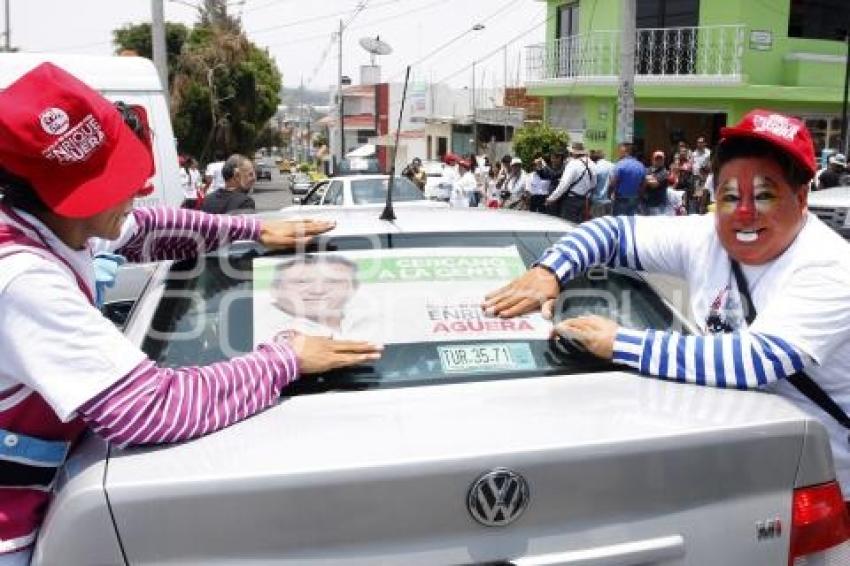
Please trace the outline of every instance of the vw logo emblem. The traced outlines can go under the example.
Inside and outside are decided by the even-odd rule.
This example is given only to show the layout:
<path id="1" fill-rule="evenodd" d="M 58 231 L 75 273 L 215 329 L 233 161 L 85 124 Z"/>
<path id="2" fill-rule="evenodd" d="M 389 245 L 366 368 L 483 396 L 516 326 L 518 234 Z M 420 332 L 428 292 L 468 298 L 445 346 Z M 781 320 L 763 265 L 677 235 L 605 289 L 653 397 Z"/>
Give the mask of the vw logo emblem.
<path id="1" fill-rule="evenodd" d="M 530 499 L 528 484 L 522 476 L 505 468 L 497 468 L 480 476 L 471 486 L 467 500 L 468 509 L 472 517 L 482 525 L 490 527 L 499 527 L 508 525 L 520 517 L 528 505 Z"/>

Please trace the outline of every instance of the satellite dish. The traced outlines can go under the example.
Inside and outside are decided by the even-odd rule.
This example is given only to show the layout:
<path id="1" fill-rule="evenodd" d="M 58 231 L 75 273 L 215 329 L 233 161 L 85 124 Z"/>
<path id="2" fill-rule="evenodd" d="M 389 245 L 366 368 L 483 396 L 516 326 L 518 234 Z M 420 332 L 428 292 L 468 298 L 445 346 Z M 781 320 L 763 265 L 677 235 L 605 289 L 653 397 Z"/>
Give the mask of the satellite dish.
<path id="1" fill-rule="evenodd" d="M 359 40 L 359 45 L 371 54 L 371 64 L 375 66 L 375 59 L 377 55 L 387 55 L 392 53 L 392 49 L 388 43 L 381 41 L 379 35 L 374 38 L 368 37 L 364 37 Z"/>

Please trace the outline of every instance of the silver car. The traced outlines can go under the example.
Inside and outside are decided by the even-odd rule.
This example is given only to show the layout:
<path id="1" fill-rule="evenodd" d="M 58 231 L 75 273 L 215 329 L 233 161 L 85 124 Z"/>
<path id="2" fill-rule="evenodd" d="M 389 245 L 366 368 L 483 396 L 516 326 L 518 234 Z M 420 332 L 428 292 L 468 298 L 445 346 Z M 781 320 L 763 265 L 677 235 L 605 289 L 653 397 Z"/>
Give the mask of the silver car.
<path id="1" fill-rule="evenodd" d="M 504 321 L 480 318 L 469 289 L 481 295 L 492 289 L 480 277 L 510 277 L 530 264 L 571 226 L 547 215 L 476 209 L 403 209 L 395 222 L 380 221 L 375 210 L 351 209 L 313 213 L 338 218 L 338 227 L 306 251 L 317 257 L 342 254 L 360 261 L 373 261 L 374 273 L 360 273 L 358 293 L 371 284 L 381 316 L 374 321 L 389 339 L 382 359 L 371 365 L 300 380 L 287 389 L 278 406 L 209 436 L 175 445 L 117 450 L 90 436 L 69 460 L 34 555 L 34 564 L 147 564 L 436 565 L 447 564 L 556 565 L 732 565 L 846 564 L 850 546 L 825 429 L 776 395 L 707 388 L 643 378 L 585 354 L 568 343 L 523 334 L 520 322 L 499 339 L 487 334 L 505 331 Z M 239 243 L 199 261 L 160 264 L 130 315 L 125 333 L 162 366 L 208 364 L 253 347 L 265 264 L 286 263 L 292 255 L 269 254 L 256 244 Z M 559 303 L 559 317 L 588 312 L 603 313 L 631 326 L 689 331 L 688 323 L 639 276 L 632 272 L 600 267 L 568 284 Z M 469 336 L 418 340 L 406 321 L 418 307 L 415 300 L 400 301 L 402 288 L 393 286 L 404 269 L 418 281 L 409 288 L 428 291 L 441 306 L 429 305 L 429 324 L 444 324 L 458 334 L 476 324 Z M 445 304 L 465 304 L 465 310 L 445 310 Z M 387 300 L 401 304 L 381 312 Z"/>

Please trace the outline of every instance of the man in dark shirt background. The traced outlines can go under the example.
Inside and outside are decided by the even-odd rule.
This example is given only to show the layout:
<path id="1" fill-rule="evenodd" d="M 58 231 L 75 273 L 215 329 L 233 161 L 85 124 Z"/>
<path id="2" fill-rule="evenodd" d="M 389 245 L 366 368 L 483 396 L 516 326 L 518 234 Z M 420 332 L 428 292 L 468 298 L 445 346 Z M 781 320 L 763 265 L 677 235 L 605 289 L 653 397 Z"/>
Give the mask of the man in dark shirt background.
<path id="1" fill-rule="evenodd" d="M 832 188 L 840 185 L 842 176 L 846 170 L 846 157 L 842 154 L 837 154 L 829 157 L 827 168 L 817 177 L 817 188 L 820 189 Z"/>
<path id="2" fill-rule="evenodd" d="M 225 187 L 221 189 L 208 194 L 205 198 L 202 207 L 203 212 L 216 214 L 255 213 L 255 201 L 248 194 L 256 181 L 253 163 L 250 159 L 240 154 L 233 154 L 226 160 L 222 169 L 222 176 L 225 181 Z"/>
<path id="3" fill-rule="evenodd" d="M 668 208 L 668 197 L 667 193 L 669 177 L 669 172 L 665 165 L 665 156 L 664 152 L 660 150 L 656 150 L 653 154 L 652 163 L 647 172 L 643 196 L 643 204 L 647 215 L 663 215 L 667 214 Z"/>

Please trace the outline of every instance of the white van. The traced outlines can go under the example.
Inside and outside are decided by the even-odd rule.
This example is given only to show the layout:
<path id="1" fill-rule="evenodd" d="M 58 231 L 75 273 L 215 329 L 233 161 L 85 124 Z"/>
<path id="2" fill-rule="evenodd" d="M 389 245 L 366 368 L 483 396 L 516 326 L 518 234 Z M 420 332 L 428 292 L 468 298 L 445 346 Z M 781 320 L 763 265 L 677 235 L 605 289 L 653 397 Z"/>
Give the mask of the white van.
<path id="1" fill-rule="evenodd" d="M 112 101 L 123 101 L 129 104 L 143 106 L 147 112 L 150 127 L 153 133 L 153 144 L 156 172 L 153 180 L 155 189 L 153 193 L 136 201 L 136 206 L 180 205 L 183 199 L 180 181 L 177 150 L 164 91 L 153 63 L 148 59 L 136 57 L 38 53 L 1 53 L 0 58 L 0 90 L 4 89 L 22 75 L 43 62 L 50 62 L 68 71 Z"/>

